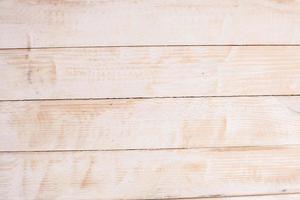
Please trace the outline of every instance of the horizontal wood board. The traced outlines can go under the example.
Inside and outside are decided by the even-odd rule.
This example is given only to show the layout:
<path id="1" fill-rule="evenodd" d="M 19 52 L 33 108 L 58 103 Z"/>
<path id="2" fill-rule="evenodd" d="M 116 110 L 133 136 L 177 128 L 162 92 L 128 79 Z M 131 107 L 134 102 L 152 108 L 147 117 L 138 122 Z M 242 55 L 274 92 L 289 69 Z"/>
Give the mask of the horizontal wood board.
<path id="1" fill-rule="evenodd" d="M 228 45 L 237 44 L 241 45 L 252 44 L 300 44 L 300 2 L 296 0 L 200 0 L 163 0 L 128 0 L 116 1 L 106 0 L 102 1 L 96 0 L 69 0 L 65 1 L 55 0 L 5 0 L 0 2 L 0 48 L 19 48 L 89 46 L 117 46 L 148 45 Z"/>
<path id="2" fill-rule="evenodd" d="M 41 49 L 21 50 L 0 50 L 0 100 L 43 99 L 112 98 L 151 97 L 182 96 L 224 96 L 255 95 L 293 95 L 300 94 L 300 47 L 274 46 L 270 47 L 246 46 L 237 47 L 228 46 L 216 47 L 150 47 L 96 48 Z"/>
<path id="3" fill-rule="evenodd" d="M 156 199 L 198 197 L 244 195 L 271 194 L 300 192 L 300 147 L 259 147 L 217 148 L 197 150 L 134 151 L 80 152 L 9 153 L 0 153 L 1 164 L 0 177 L 0 199 L 5 200 L 24 199 L 28 200 L 35 199 L 82 199 Z"/>
<path id="4" fill-rule="evenodd" d="M 0 151 L 87 150 L 136 149 L 183 148 L 215 147 L 230 146 L 300 145 L 300 97 L 228 97 L 226 98 L 190 98 L 150 99 L 110 100 L 84 100 L 0 102 Z"/>

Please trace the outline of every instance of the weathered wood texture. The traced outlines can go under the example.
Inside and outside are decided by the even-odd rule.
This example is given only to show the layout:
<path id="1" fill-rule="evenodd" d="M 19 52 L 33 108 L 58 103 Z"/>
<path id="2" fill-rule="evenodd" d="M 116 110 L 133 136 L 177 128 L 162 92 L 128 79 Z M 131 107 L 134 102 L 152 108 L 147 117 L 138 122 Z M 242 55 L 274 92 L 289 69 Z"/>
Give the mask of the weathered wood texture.
<path id="1" fill-rule="evenodd" d="M 153 45 L 185 45 L 230 44 L 300 44 L 300 2 L 296 0 L 253 0 L 249 1 L 243 0 L 184 0 L 140 0 L 136 1 L 128 0 L 121 1 L 75 0 L 70 1 L 48 0 L 6 0 L 0 2 L 0 48 L 14 48 L 72 46 Z"/>
<path id="2" fill-rule="evenodd" d="M 0 159 L 1 163 L 0 178 L 1 185 L 0 190 L 0 199 L 5 200 L 24 199 L 28 200 L 35 199 L 65 199 L 71 200 L 118 199 L 142 199 L 194 197 L 201 197 L 215 195 L 248 195 L 269 193 L 300 192 L 300 147 L 282 147 L 278 148 L 258 147 L 252 148 L 240 147 L 238 148 L 217 148 L 202 150 L 178 150 L 156 151 L 72 152 L 16 153 L 0 153 Z"/>
<path id="3" fill-rule="evenodd" d="M 281 95 L 300 94 L 300 46 L 288 47 L 276 46 L 270 47 L 259 46 L 223 47 L 148 47 L 126 48 L 95 48 L 16 50 L 0 51 L 0 99 L 4 100 L 15 99 L 101 98 L 177 96 L 263 95 Z"/>
<path id="4" fill-rule="evenodd" d="M 0 200 L 107 200 L 170 199 L 233 200 L 300 200 L 300 95 L 300 77 L 300 42 L 300 0 L 122 0 L 0 0 Z"/>
<path id="5" fill-rule="evenodd" d="M 144 99 L 116 100 L 36 101 L 0 102 L 0 150 L 4 151 L 51 150 L 127 149 L 185 148 L 227 146 L 251 146 L 300 144 L 300 97 L 246 97 L 232 98 L 224 98 Z"/>

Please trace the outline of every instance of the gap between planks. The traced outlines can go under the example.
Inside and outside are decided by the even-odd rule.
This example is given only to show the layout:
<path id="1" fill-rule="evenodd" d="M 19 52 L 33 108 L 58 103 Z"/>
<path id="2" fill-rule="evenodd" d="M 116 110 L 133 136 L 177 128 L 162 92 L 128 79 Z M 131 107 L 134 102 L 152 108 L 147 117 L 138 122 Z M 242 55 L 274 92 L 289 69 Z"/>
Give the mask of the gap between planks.
<path id="1" fill-rule="evenodd" d="M 167 147 L 159 148 L 124 148 L 116 149 L 118 148 L 112 149 L 65 149 L 43 150 L 0 150 L 0 154 L 3 153 L 53 153 L 74 152 L 112 152 L 133 151 L 167 151 L 188 150 L 199 150 L 204 149 L 209 150 L 213 149 L 217 151 L 234 151 L 241 150 L 239 151 L 254 150 L 263 150 L 276 149 L 291 148 L 295 148 L 300 147 L 300 144 L 286 144 L 284 145 L 268 145 L 258 146 L 260 145 L 252 146 L 221 146 L 219 147 L 215 146 L 189 147 L 177 147 L 179 148 L 174 147 L 166 148 Z"/>
<path id="2" fill-rule="evenodd" d="M 232 200 L 230 199 L 234 200 L 237 198 L 257 197 L 268 197 L 281 196 L 300 195 L 300 193 L 296 192 L 292 193 L 273 193 L 259 194 L 241 195 L 212 195 L 205 197 L 191 197 L 173 198 L 169 198 L 151 199 L 125 199 L 128 200 L 199 200 L 197 199 L 206 200 L 210 200 L 208 199 L 217 200 L 225 199 Z"/>
<path id="3" fill-rule="evenodd" d="M 300 94 L 276 95 L 265 95 L 261 94 L 263 95 L 232 95 L 212 96 L 208 95 L 194 96 L 166 96 L 146 97 L 129 97 L 109 98 L 67 98 L 47 99 L 10 99 L 6 100 L 0 99 L 0 102 L 15 102 L 30 101 L 28 102 L 35 101 L 80 101 L 84 100 L 91 101 L 104 100 L 102 101 L 109 100 L 122 100 L 139 99 L 141 100 L 146 99 L 144 100 L 150 99 L 148 100 L 155 99 L 187 99 L 206 98 L 245 98 L 249 97 L 253 98 L 266 97 L 296 97 L 300 96 Z"/>
<path id="4" fill-rule="evenodd" d="M 206 44 L 184 45 L 177 45 L 173 44 L 175 45 L 123 45 L 103 46 L 96 46 L 98 45 L 93 46 L 89 45 L 90 46 L 59 46 L 37 47 L 33 47 L 7 48 L 0 48 L 0 51 L 13 50 L 31 50 L 40 49 L 44 50 L 51 49 L 78 49 L 82 48 L 86 49 L 86 48 L 90 49 L 95 48 L 133 48 L 156 47 L 160 48 L 161 47 L 223 47 L 221 46 L 228 47 L 241 47 L 245 46 L 250 47 L 276 47 L 280 46 L 289 47 L 295 47 L 300 46 L 300 44 L 210 44 L 204 45 Z"/>

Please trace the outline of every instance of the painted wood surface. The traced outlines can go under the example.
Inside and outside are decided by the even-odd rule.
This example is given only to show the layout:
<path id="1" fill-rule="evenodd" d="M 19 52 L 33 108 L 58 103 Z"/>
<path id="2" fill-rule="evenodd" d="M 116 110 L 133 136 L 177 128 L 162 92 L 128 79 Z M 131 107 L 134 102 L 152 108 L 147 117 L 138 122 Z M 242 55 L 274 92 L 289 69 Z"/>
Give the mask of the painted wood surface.
<path id="1" fill-rule="evenodd" d="M 1 0 L 0 5 L 0 200 L 153 200 L 157 199 L 172 200 L 178 199 L 217 200 L 300 200 L 300 10 L 300 0 L 292 0 L 100 0 Z"/>
<path id="2" fill-rule="evenodd" d="M 5 200 L 24 199 L 28 200 L 35 199 L 87 199 L 152 199 L 198 197 L 207 197 L 213 195 L 249 195 L 271 193 L 300 192 L 300 147 L 258 147 L 218 148 L 195 150 L 136 151 L 76 152 L 11 153 L 0 153 L 1 164 L 0 179 L 1 184 L 0 191 L 0 199 Z"/>
<path id="3" fill-rule="evenodd" d="M 0 48 L 58 47 L 83 46 L 165 45 L 188 45 L 233 44 L 300 44 L 300 2 L 296 0 L 204 0 L 199 1 L 195 0 L 161 0 L 126 0 L 122 1 L 76 0 L 61 1 L 57 0 L 5 0 L 0 2 Z"/>
<path id="4" fill-rule="evenodd" d="M 115 48 L 88 48 L 21 50 L 0 51 L 0 99 L 4 100 L 35 99 L 95 98 L 161 97 L 166 96 L 226 96 L 231 95 L 235 96 L 242 95 L 290 95 L 300 94 L 300 47 L 274 46 L 270 47 L 246 46 L 237 47 L 219 46 L 217 47 L 159 47 Z"/>
<path id="5" fill-rule="evenodd" d="M 118 100 L 94 100 L 36 101 L 0 102 L 0 109 L 0 151 L 61 150 L 82 150 L 139 149 L 180 148 L 215 147 L 228 146 L 253 146 L 276 145 L 287 145 L 300 144 L 300 97 L 241 97 L 237 98 L 230 97 L 224 98 L 144 99 Z"/>

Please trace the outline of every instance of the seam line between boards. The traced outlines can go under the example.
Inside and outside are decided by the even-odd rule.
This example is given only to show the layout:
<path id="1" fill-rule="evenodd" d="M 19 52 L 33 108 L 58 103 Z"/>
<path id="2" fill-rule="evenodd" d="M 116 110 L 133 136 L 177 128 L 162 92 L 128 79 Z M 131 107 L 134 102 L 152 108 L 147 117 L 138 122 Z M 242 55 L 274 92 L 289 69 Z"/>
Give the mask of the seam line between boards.
<path id="1" fill-rule="evenodd" d="M 284 192 L 280 193 L 272 193 L 258 194 L 254 194 L 236 195 L 211 195 L 195 197 L 183 197 L 175 198 L 177 197 L 163 198 L 158 198 L 138 199 L 123 199 L 126 200 L 185 200 L 202 199 L 219 198 L 233 198 L 250 197 L 256 197 L 273 196 L 280 196 L 295 195 L 300 194 L 300 192 L 289 192 L 283 193 Z M 114 200 L 118 200 L 116 199 L 111 199 Z"/>
<path id="2" fill-rule="evenodd" d="M 189 147 L 159 148 L 135 148 L 113 149 L 69 149 L 47 150 L 0 150 L 0 154 L 3 153 L 54 153 L 73 152 L 112 152 L 133 151 L 167 151 L 188 150 L 202 150 L 200 149 L 207 150 L 234 150 L 239 151 L 239 149 L 244 148 L 252 150 L 269 150 L 287 148 L 296 148 L 300 147 L 300 144 L 286 144 L 284 145 L 267 145 L 245 146 L 225 146 L 215 147 L 211 146 L 197 147 Z"/>
<path id="3" fill-rule="evenodd" d="M 286 94 L 280 95 L 281 94 L 277 95 L 220 95 L 218 96 L 214 95 L 192 96 L 166 96 L 146 97 L 148 96 L 143 97 L 139 96 L 135 97 L 115 97 L 109 98 L 111 97 L 105 98 L 51 98 L 31 99 L 0 99 L 0 102 L 9 102 L 28 101 L 74 101 L 79 100 L 77 101 L 84 100 L 94 101 L 99 100 L 120 100 L 141 99 L 179 99 L 206 98 L 239 98 L 250 97 L 254 98 L 259 97 L 296 97 L 300 96 L 300 94 Z"/>
<path id="4" fill-rule="evenodd" d="M 0 48 L 0 52 L 2 50 L 25 50 L 44 49 L 69 49 L 74 48 L 72 49 L 79 48 L 77 49 L 84 48 L 131 48 L 157 47 L 220 47 L 225 46 L 223 47 L 230 46 L 235 46 L 239 47 L 244 46 L 252 47 L 250 46 L 257 47 L 268 47 L 266 46 L 275 47 L 282 46 L 291 47 L 295 47 L 300 46 L 300 44 L 198 44 L 182 45 L 178 44 L 162 45 L 157 45 L 153 44 L 155 45 L 97 45 L 93 46 L 89 45 L 85 46 L 86 45 L 80 46 L 55 46 L 41 47 L 43 46 L 37 47 L 14 47 Z"/>

